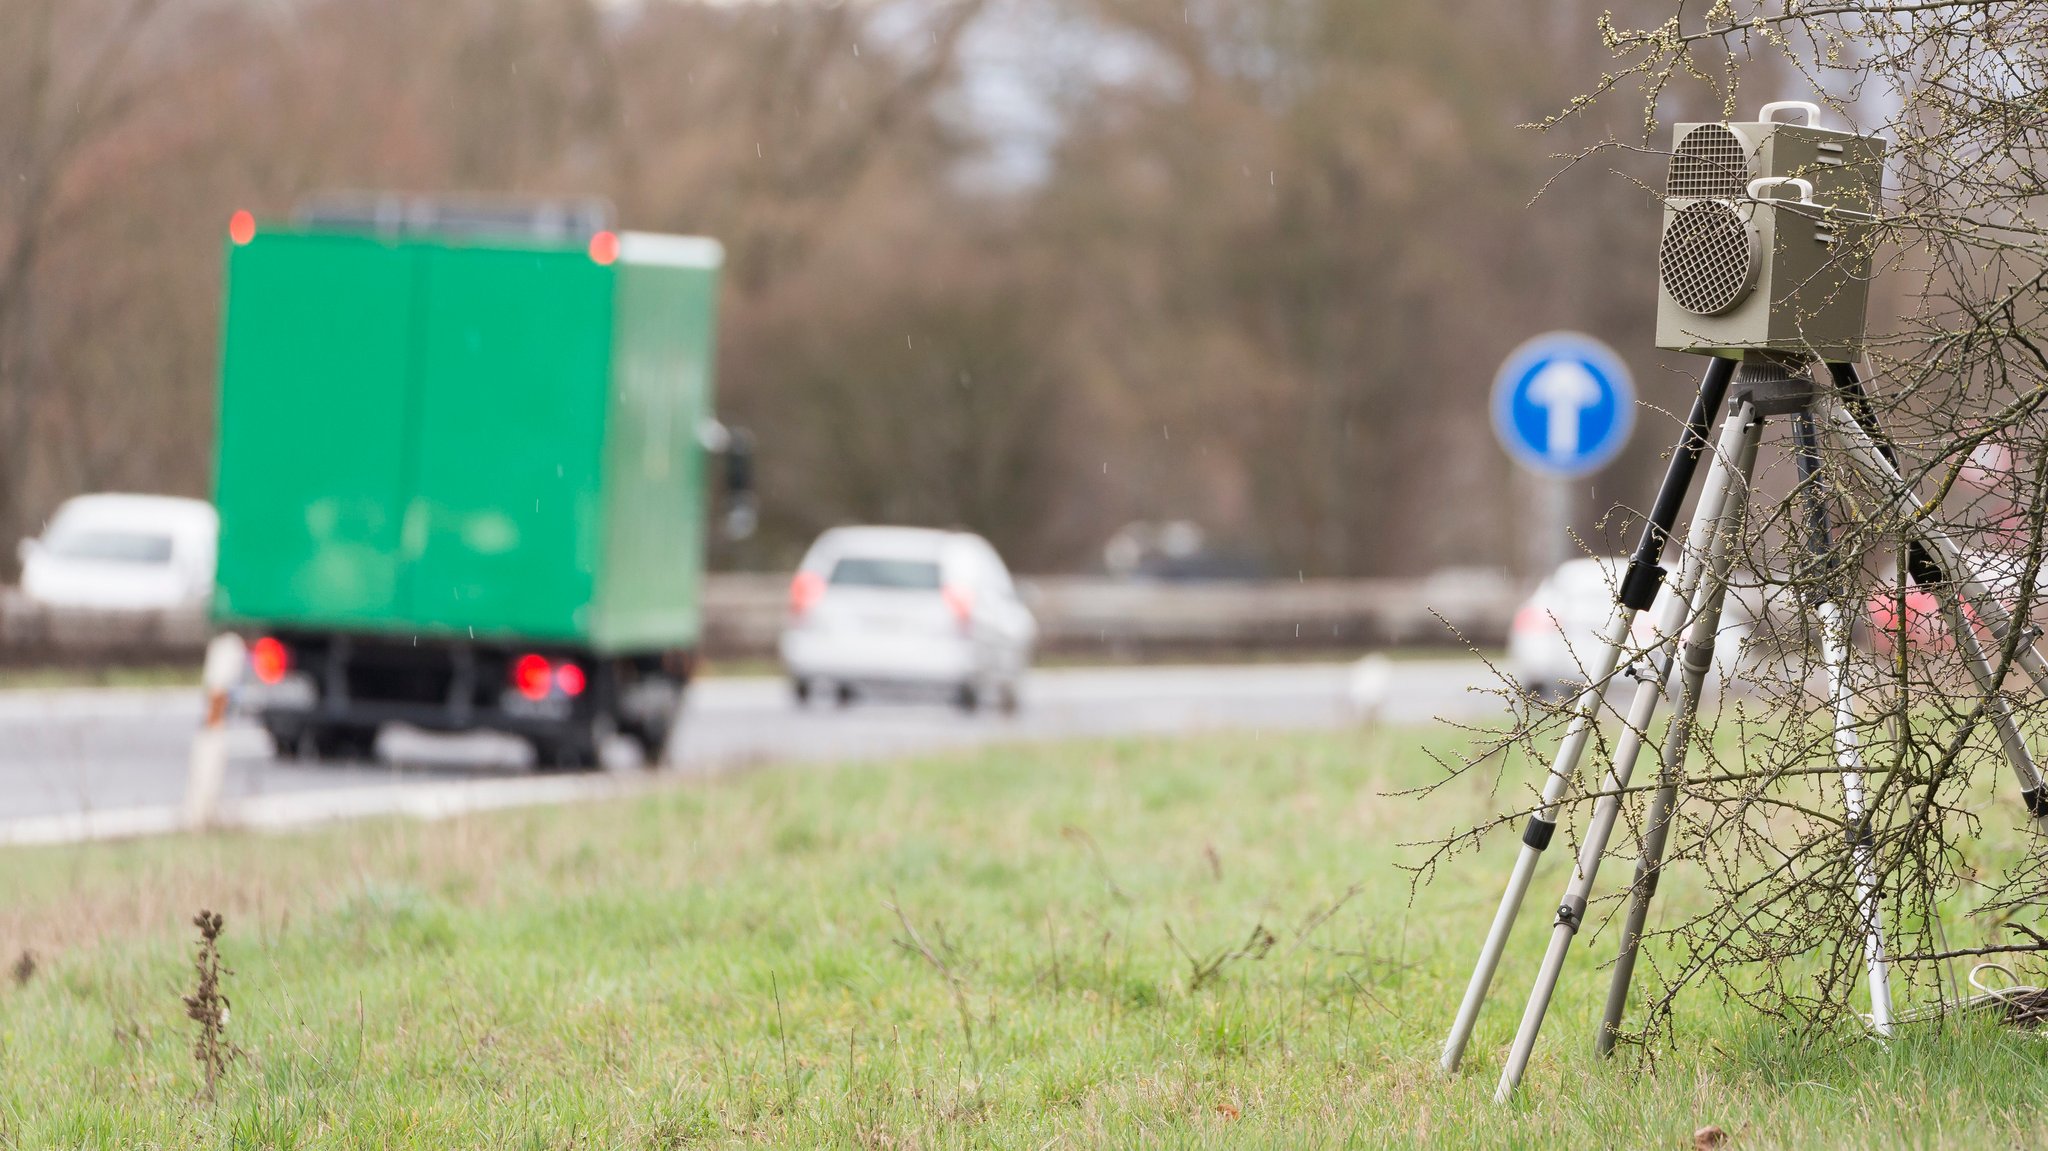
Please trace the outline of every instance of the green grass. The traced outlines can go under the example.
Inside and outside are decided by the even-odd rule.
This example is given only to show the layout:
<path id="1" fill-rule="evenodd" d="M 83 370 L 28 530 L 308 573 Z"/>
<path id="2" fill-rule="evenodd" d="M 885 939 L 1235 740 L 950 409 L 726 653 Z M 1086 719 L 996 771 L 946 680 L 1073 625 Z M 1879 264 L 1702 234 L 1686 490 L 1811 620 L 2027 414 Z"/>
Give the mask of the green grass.
<path id="1" fill-rule="evenodd" d="M 38 973 L 0 991 L 0 1147 L 654 1148 L 733 1144 L 886 1147 L 1270 1146 L 1689 1147 L 1696 1126 L 1719 1123 L 1741 1147 L 2032 1147 L 2048 1078 L 2043 1040 L 1984 1028 L 1925 1030 L 1893 1043 L 1801 1042 L 1703 992 L 1688 1000 L 1653 1071 L 1595 1063 L 1588 1050 L 1610 937 L 1576 953 L 1521 1097 L 1507 1109 L 1489 1099 L 1565 864 L 1560 850 L 1545 868 L 1463 1075 L 1439 1076 L 1435 1054 L 1513 851 L 1505 839 L 1457 863 L 1410 906 L 1402 846 L 1492 810 L 1476 784 L 1420 801 L 1385 794 L 1430 773 L 1414 733 L 1360 733 L 1012 748 L 888 765 L 771 771 L 679 786 L 642 799 L 432 823 L 374 822 L 292 837 L 220 836 L 6 853 L 0 946 L 37 951 Z M 213 1105 L 201 1104 L 180 995 L 190 985 L 191 913 L 202 905 L 225 911 L 231 1039 L 245 1050 Z M 1275 942 L 1200 978 L 1178 941 L 1202 960 L 1238 949 L 1264 929 Z"/>
<path id="2" fill-rule="evenodd" d="M 0 690 L 27 689 L 59 689 L 89 687 L 192 687 L 196 692 L 200 678 L 200 668 L 196 662 L 191 664 L 88 666 L 43 666 L 0 668 Z"/>

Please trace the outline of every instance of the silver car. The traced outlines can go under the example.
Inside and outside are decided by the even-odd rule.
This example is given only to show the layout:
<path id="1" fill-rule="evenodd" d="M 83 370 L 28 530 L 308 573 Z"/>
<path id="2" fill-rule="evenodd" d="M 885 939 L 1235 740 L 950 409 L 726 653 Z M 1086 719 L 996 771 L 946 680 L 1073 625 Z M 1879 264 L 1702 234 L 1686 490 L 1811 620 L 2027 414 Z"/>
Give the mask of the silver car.
<path id="1" fill-rule="evenodd" d="M 864 695 L 896 694 L 943 695 L 968 712 L 987 704 L 1014 711 L 1037 632 L 1036 622 L 1019 597 L 1007 568 L 989 542 L 971 533 L 918 528 L 864 526 L 829 529 L 809 549 L 791 583 L 788 621 L 780 641 L 780 653 L 799 704 L 828 695 L 844 706 Z"/>
<path id="2" fill-rule="evenodd" d="M 1519 608 L 1511 624 L 1507 662 L 1511 674 L 1524 690 L 1545 698 L 1563 698 L 1578 690 L 1585 682 L 1589 668 L 1599 659 L 1602 635 L 1615 608 L 1615 592 L 1628 561 L 1624 558 L 1597 557 L 1570 560 L 1554 570 Z M 1752 594 L 1736 577 L 1725 601 L 1716 640 L 1710 686 L 1728 681 L 1739 668 L 1750 669 L 1759 656 L 1750 649 L 1757 616 Z M 1655 646 L 1655 623 L 1669 595 L 1668 582 L 1649 611 L 1638 612 L 1629 642 L 1632 654 Z"/>

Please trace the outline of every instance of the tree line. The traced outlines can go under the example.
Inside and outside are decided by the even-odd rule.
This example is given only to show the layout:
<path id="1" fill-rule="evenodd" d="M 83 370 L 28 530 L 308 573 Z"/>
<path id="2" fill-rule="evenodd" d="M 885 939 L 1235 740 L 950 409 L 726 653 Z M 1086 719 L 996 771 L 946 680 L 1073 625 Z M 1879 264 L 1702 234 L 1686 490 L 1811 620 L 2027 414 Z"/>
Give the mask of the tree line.
<path id="1" fill-rule="evenodd" d="M 1681 406 L 1691 386 L 1649 351 L 1658 157 L 1617 151 L 1576 167 L 1560 159 L 1599 137 L 1642 132 L 1632 114 L 1598 111 L 1545 134 L 1520 127 L 1562 107 L 1604 60 L 1594 4 L 1464 0 L 896 0 L 722 4 L 577 0 L 0 0 L 0 296 L 0 530 L 31 533 L 62 497 L 84 490 L 208 492 L 223 224 L 235 207 L 281 217 L 301 194 L 335 188 L 605 195 L 627 228 L 716 235 L 730 253 L 720 329 L 720 410 L 759 436 L 763 531 L 717 556 L 724 566 L 782 566 L 821 528 L 849 520 L 957 524 L 983 531 L 1023 570 L 1088 569 L 1116 528 L 1133 520 L 1188 519 L 1264 571 L 1332 576 L 1419 573 L 1447 564 L 1518 565 L 1530 531 L 1522 483 L 1490 441 L 1484 399 L 1494 365 L 1522 337 L 1560 325 L 1600 334 L 1628 353 L 1653 404 Z M 1670 428 L 1646 418 L 1634 447 L 1580 499 L 1583 530 L 1611 503 L 1643 498 Z M 1006 171 L 988 126 L 1006 101 L 1050 125 Z"/>

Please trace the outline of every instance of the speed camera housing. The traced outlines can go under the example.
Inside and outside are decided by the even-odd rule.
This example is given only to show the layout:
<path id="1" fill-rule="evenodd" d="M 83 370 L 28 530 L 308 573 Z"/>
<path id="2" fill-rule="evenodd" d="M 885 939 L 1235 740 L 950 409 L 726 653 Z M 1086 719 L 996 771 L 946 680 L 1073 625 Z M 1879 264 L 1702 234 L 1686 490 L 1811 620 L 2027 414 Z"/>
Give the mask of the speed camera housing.
<path id="1" fill-rule="evenodd" d="M 1682 123 L 1675 128 L 1659 247 L 1657 345 L 1664 349 L 1737 358 L 1762 352 L 1841 362 L 1855 358 L 1864 336 L 1870 264 L 1870 225 L 1881 198 L 1885 140 L 1821 127 L 1818 107 L 1801 101 L 1765 104 L 1757 122 Z M 1787 112 L 1797 114 L 1803 123 L 1779 119 Z"/>

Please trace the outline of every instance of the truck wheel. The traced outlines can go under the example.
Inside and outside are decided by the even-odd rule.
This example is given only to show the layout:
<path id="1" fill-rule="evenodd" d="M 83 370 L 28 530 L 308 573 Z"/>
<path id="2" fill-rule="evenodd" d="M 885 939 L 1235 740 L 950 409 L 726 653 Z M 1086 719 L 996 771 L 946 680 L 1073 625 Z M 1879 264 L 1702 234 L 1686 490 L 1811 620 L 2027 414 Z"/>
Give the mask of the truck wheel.
<path id="1" fill-rule="evenodd" d="M 303 758 L 308 754 L 308 745 L 304 728 L 295 725 L 289 727 L 266 725 L 266 730 L 273 742 L 273 758 L 281 760 Z"/>
<path id="2" fill-rule="evenodd" d="M 667 742 L 673 727 L 672 723 L 647 723 L 626 728 L 626 733 L 641 750 L 644 767 L 651 771 L 665 766 Z"/>
<path id="3" fill-rule="evenodd" d="M 536 769 L 545 772 L 594 770 L 598 765 L 597 749 L 590 741 L 574 737 L 561 738 L 535 738 L 530 741 L 534 751 Z"/>
<path id="4" fill-rule="evenodd" d="M 537 769 L 544 771 L 594 771 L 601 768 L 601 751 L 606 740 L 617 728 L 615 721 L 608 715 L 600 715 L 594 719 L 573 725 L 561 734 L 532 737 L 531 742 L 534 749 Z"/>
<path id="5" fill-rule="evenodd" d="M 323 763 L 360 762 L 374 759 L 378 730 L 375 726 L 333 724 L 309 726 L 301 733 L 296 743 L 296 753 L 302 758 L 309 757 Z"/>

